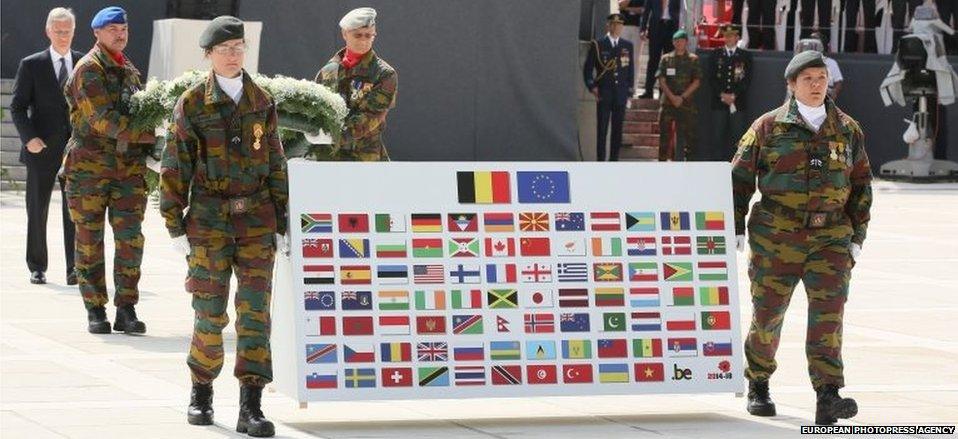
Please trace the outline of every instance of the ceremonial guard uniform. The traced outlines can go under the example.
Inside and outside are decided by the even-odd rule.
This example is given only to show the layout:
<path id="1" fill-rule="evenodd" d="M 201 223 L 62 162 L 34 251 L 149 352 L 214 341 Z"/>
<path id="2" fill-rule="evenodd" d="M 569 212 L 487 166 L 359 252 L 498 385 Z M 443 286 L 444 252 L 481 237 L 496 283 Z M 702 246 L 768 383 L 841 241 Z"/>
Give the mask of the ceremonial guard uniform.
<path id="1" fill-rule="evenodd" d="M 662 57 L 656 76 L 663 90 L 660 96 L 661 103 L 659 117 L 659 161 L 671 161 L 676 159 L 676 150 L 679 136 L 683 136 L 683 160 L 688 161 L 693 160 L 697 141 L 697 109 L 693 101 L 693 94 L 700 84 L 702 74 L 698 56 L 686 50 L 681 54 L 676 51 L 669 52 Z M 668 98 L 669 93 L 683 97 L 683 102 L 677 108 Z M 678 40 L 683 39 L 687 41 L 688 37 L 686 31 L 680 30 L 673 35 L 673 44 Z"/>
<path id="2" fill-rule="evenodd" d="M 871 202 L 871 171 L 860 125 L 824 96 L 825 84 L 820 85 L 824 108 L 818 107 L 817 129 L 799 109 L 803 104 L 794 96 L 780 107 L 758 118 L 742 138 L 732 162 L 736 233 L 744 235 L 750 200 L 756 188 L 763 196 L 752 206 L 747 228 L 751 255 L 748 271 L 751 282 L 753 317 L 745 346 L 747 369 L 745 375 L 749 382 L 749 412 L 761 416 L 775 415 L 775 408 L 768 394 L 768 380 L 776 368 L 775 356 L 785 313 L 794 288 L 800 280 L 804 284 L 809 304 L 806 350 L 811 381 L 818 394 L 817 424 L 830 424 L 858 413 L 855 401 L 838 397 L 838 389 L 844 386 L 843 365 L 841 357 L 843 309 L 848 295 L 850 273 L 865 238 Z M 786 69 L 786 79 L 793 81 L 804 69 L 826 67 L 821 52 L 809 51 L 795 56 Z"/>
<path id="3" fill-rule="evenodd" d="M 633 43 L 619 37 L 611 32 L 611 26 L 622 27 L 623 19 L 621 14 L 611 14 L 608 19 L 611 33 L 600 39 L 592 41 L 583 69 L 583 75 L 586 87 L 596 95 L 597 129 L 597 161 L 606 161 L 606 146 L 607 132 L 611 120 L 611 132 L 609 161 L 617 161 L 622 144 L 622 133 L 627 101 L 634 93 L 634 56 Z"/>
<path id="4" fill-rule="evenodd" d="M 104 240 L 105 216 L 107 212 L 115 243 L 114 274 L 116 317 L 113 329 L 130 334 L 145 333 L 145 324 L 137 319 L 134 307 L 139 299 L 138 283 L 140 278 L 144 239 L 141 229 L 146 203 L 146 157 L 152 150 L 155 139 L 152 133 L 130 129 L 129 99 L 141 86 L 138 71 L 122 53 L 122 48 L 112 53 L 100 40 L 77 64 L 73 75 L 66 83 L 65 92 L 69 106 L 72 131 L 63 165 L 70 216 L 76 226 L 76 270 L 81 294 L 88 313 L 88 330 L 92 333 L 110 333 L 110 325 L 106 318 L 105 305 L 109 302 L 105 279 Z M 124 26 L 120 32 L 125 34 L 127 19 L 125 11 L 118 7 L 108 7 L 98 12 L 90 24 L 95 31 L 111 25 Z"/>
<path id="5" fill-rule="evenodd" d="M 192 304 L 195 314 L 193 337 L 187 362 L 192 375 L 193 397 L 188 414 L 190 423 L 204 425 L 212 424 L 212 381 L 218 376 L 224 361 L 222 331 L 229 321 L 227 310 L 231 274 L 235 273 L 238 287 L 235 296 L 237 347 L 234 375 L 241 383 L 240 419 L 236 430 L 256 436 L 272 435 L 273 427 L 263 416 L 259 406 L 263 386 L 272 381 L 271 349 L 269 344 L 271 284 L 275 250 L 278 242 L 286 232 L 288 195 L 286 161 L 277 131 L 277 114 L 273 98 L 242 71 L 242 90 L 237 102 L 219 84 L 217 72 L 211 71 L 207 80 L 187 90 L 175 105 L 171 139 L 163 153 L 161 179 L 161 211 L 170 235 L 175 239 L 189 238 L 187 289 L 193 295 Z M 208 51 L 225 41 L 243 39 L 243 23 L 234 17 L 222 16 L 213 20 L 201 37 L 200 46 Z"/>
<path id="6" fill-rule="evenodd" d="M 735 153 L 737 142 L 745 131 L 745 114 L 746 94 L 751 77 L 752 54 L 748 51 L 737 47 L 733 44 L 730 48 L 728 45 L 715 49 L 709 63 L 708 76 L 713 95 L 711 99 L 712 124 L 713 134 L 710 139 L 717 142 L 724 161 Z M 739 29 L 737 25 L 726 25 L 721 29 L 727 40 L 734 40 L 737 44 Z M 722 94 L 734 95 L 734 101 L 730 104 L 722 101 Z"/>
<path id="7" fill-rule="evenodd" d="M 344 127 L 332 150 L 321 151 L 311 150 L 305 158 L 313 160 L 358 161 L 389 161 L 389 156 L 382 139 L 388 113 L 395 105 L 398 83 L 396 70 L 379 57 L 371 47 L 364 53 L 354 52 L 347 46 L 336 53 L 316 75 L 315 80 L 338 93 L 344 98 L 349 110 L 344 122 Z M 374 39 L 376 11 L 371 8 L 359 8 L 347 13 L 339 23 L 344 33 L 360 29 L 368 29 Z"/>

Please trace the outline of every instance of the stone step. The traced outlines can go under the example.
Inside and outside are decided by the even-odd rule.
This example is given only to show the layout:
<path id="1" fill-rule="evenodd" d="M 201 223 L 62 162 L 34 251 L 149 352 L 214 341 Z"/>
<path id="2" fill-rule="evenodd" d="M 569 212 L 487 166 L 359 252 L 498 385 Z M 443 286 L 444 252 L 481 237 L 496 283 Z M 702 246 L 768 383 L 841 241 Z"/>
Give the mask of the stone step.
<path id="1" fill-rule="evenodd" d="M 4 180 L 0 180 L 0 191 L 11 191 L 20 192 L 25 191 L 25 183 L 18 181 L 12 181 L 14 182 Z"/>
<path id="2" fill-rule="evenodd" d="M 25 181 L 26 177 L 26 167 L 22 165 L 10 165 L 12 166 L 3 165 L 4 174 L 2 179 L 0 181 Z"/>
<path id="3" fill-rule="evenodd" d="M 659 134 L 643 134 L 623 133 L 623 144 L 626 145 L 638 146 L 657 147 L 659 142 Z"/>
<path id="4" fill-rule="evenodd" d="M 4 107 L 5 108 L 4 112 L 8 111 L 10 104 L 12 100 L 12 95 L 8 94 L 3 94 L 1 95 L 0 96 L 0 106 Z"/>
<path id="5" fill-rule="evenodd" d="M 658 111 L 648 110 L 626 110 L 625 121 L 630 122 L 657 122 L 658 118 Z"/>
<path id="6" fill-rule="evenodd" d="M 13 89 L 13 85 L 14 83 L 13 79 L 0 79 L 0 93 L 5 94 L 11 94 Z"/>
<path id="7" fill-rule="evenodd" d="M 0 123 L 0 135 L 4 138 L 11 137 L 18 138 L 18 133 L 13 123 L 4 121 L 5 122 Z"/>
<path id="8" fill-rule="evenodd" d="M 5 137 L 0 140 L 0 150 L 5 154 L 7 153 L 18 154 L 22 146 L 18 137 Z"/>
<path id="9" fill-rule="evenodd" d="M 640 147 L 636 146 L 631 147 L 623 147 L 620 151 L 619 156 L 621 160 L 640 161 L 654 161 L 658 159 L 658 148 L 645 146 Z"/>
<path id="10" fill-rule="evenodd" d="M 18 166 L 22 164 L 19 161 L 19 153 L 11 152 L 2 152 L 0 155 L 0 165 L 5 167 L 10 166 Z"/>
<path id="11" fill-rule="evenodd" d="M 659 134 L 659 125 L 655 122 L 645 122 L 625 121 L 623 129 L 623 133 L 638 134 Z"/>
<path id="12" fill-rule="evenodd" d="M 660 101 L 653 99 L 644 99 L 634 98 L 630 101 L 632 102 L 631 108 L 634 109 L 653 110 L 658 111 L 660 107 Z"/>
<path id="13" fill-rule="evenodd" d="M 2 116 L 2 122 L 12 122 L 12 115 L 9 108 L 7 107 L 3 107 Z"/>

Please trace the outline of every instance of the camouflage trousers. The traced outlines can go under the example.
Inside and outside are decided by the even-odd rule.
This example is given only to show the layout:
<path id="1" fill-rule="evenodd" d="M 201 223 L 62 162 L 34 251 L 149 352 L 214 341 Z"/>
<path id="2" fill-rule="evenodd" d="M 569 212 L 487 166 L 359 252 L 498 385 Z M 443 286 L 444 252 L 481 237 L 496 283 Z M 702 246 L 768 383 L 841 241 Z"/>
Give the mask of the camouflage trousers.
<path id="1" fill-rule="evenodd" d="M 362 162 L 385 161 L 390 161 L 388 153 L 379 135 L 372 138 L 354 142 L 334 151 L 331 146 L 323 145 L 311 145 L 302 158 L 312 161 L 357 161 Z"/>
<path id="2" fill-rule="evenodd" d="M 194 383 L 203 384 L 210 383 L 220 374 L 224 361 L 222 332 L 229 322 L 227 310 L 231 274 L 235 273 L 238 286 L 234 299 L 237 338 L 235 375 L 241 383 L 262 386 L 272 381 L 271 351 L 269 342 L 271 286 L 275 247 L 275 237 L 271 234 L 254 237 L 190 239 L 191 253 L 188 257 L 188 274 L 185 289 L 192 294 L 192 305 L 195 314 L 193 335 L 187 363 Z"/>
<path id="3" fill-rule="evenodd" d="M 76 255 L 75 268 L 82 297 L 87 309 L 109 303 L 105 275 L 104 235 L 106 215 L 112 228 L 115 248 L 114 259 L 114 303 L 117 307 L 137 303 L 139 298 L 138 283 L 140 278 L 144 239 L 141 229 L 147 199 L 145 178 L 146 168 L 142 158 L 127 157 L 110 152 L 97 151 L 84 148 L 72 148 L 64 162 L 65 188 L 71 218 L 76 226 Z"/>
<path id="4" fill-rule="evenodd" d="M 850 225 L 841 224 L 819 229 L 792 227 L 800 222 L 771 215 L 756 206 L 749 222 L 749 240 L 751 255 L 748 271 L 751 282 L 753 316 L 744 351 L 747 362 L 746 378 L 752 381 L 768 380 L 777 367 L 775 357 L 785 314 L 794 289 L 801 280 L 807 293 L 808 309 L 806 348 L 808 370 L 813 387 L 818 388 L 824 385 L 844 386 L 843 365 L 841 357 L 843 310 L 848 295 L 850 273 L 854 264 L 848 248 L 852 232 Z"/>
<path id="5" fill-rule="evenodd" d="M 697 115 L 694 110 L 683 108 L 663 108 L 659 113 L 659 161 L 676 161 L 676 154 L 680 144 L 679 138 L 682 138 L 682 159 L 688 161 L 693 160 L 697 141 Z M 665 103 L 661 105 L 671 105 Z"/>

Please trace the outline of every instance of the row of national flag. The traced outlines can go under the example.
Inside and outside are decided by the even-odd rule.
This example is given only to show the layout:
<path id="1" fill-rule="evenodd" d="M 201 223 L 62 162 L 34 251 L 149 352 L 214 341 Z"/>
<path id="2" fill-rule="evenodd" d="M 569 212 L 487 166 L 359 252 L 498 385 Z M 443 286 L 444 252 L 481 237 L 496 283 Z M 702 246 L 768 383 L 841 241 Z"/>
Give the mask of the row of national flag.
<path id="1" fill-rule="evenodd" d="M 625 288 L 621 287 L 563 288 L 557 291 L 549 288 L 525 288 L 521 289 L 503 288 L 485 290 L 479 289 L 455 289 L 447 291 L 443 289 L 405 290 L 381 290 L 374 292 L 370 290 L 355 290 L 341 291 L 338 296 L 335 291 L 317 291 L 311 290 L 304 292 L 304 310 L 309 311 L 371 311 L 375 309 L 383 311 L 486 309 L 551 308 L 625 307 L 642 308 L 708 306 L 729 306 L 729 292 L 726 286 L 700 286 L 697 291 L 693 286 L 676 286 L 670 288 L 648 287 Z"/>
<path id="2" fill-rule="evenodd" d="M 305 347 L 305 360 L 307 364 L 367 363 L 417 363 L 521 360 L 538 361 L 607 359 L 611 358 L 714 357 L 731 357 L 732 347 L 731 338 L 702 340 L 695 337 L 670 337 L 665 338 L 616 338 L 582 339 L 506 341 L 464 341 L 451 344 L 445 341 L 394 342 L 378 342 L 348 341 L 344 343 L 308 343 Z"/>
<path id="3" fill-rule="evenodd" d="M 671 310 L 664 312 L 647 310 L 633 311 L 567 312 L 556 313 L 538 310 L 524 312 L 520 314 L 504 313 L 490 315 L 465 313 L 448 315 L 433 314 L 421 315 L 396 314 L 331 316 L 307 312 L 305 323 L 305 335 L 310 336 L 342 336 L 457 335 L 469 335 L 515 333 L 538 334 L 601 332 L 605 333 L 626 332 L 697 331 L 730 330 L 732 321 L 730 311 L 693 311 Z"/>
<path id="4" fill-rule="evenodd" d="M 330 259 L 338 256 L 340 259 L 397 258 L 463 258 L 525 256 L 550 256 L 569 257 L 582 256 L 607 257 L 688 256 L 693 254 L 704 255 L 726 255 L 726 244 L 724 236 L 681 236 L 664 236 L 660 237 L 646 236 L 558 237 L 524 237 L 520 238 L 506 237 L 458 237 L 446 238 L 417 236 L 410 238 L 383 238 L 372 241 L 367 237 L 335 238 L 321 238 L 307 237 L 302 240 L 301 255 L 307 259 Z"/>
<path id="5" fill-rule="evenodd" d="M 463 263 L 447 265 L 443 263 L 421 264 L 380 264 L 376 265 L 356 264 L 345 264 L 337 266 L 332 264 L 307 264 L 302 266 L 305 285 L 372 285 L 374 280 L 380 285 L 413 285 L 505 283 L 581 283 L 585 282 L 610 283 L 627 281 L 636 283 L 657 282 L 726 281 L 729 277 L 726 261 L 671 262 L 562 262 L 557 263 L 531 262 L 518 265 L 511 263 Z"/>
<path id="6" fill-rule="evenodd" d="M 481 230 L 489 233 L 512 232 L 560 232 L 589 231 L 598 232 L 631 231 L 642 232 L 665 231 L 689 231 L 693 230 L 706 231 L 725 231 L 725 219 L 722 211 L 682 212 L 622 212 L 614 211 L 588 212 L 553 212 L 534 211 L 530 212 L 492 212 L 412 213 L 408 215 L 397 213 L 304 213 L 300 215 L 302 233 L 313 234 L 343 233 L 408 233 L 477 232 Z"/>
<path id="7" fill-rule="evenodd" d="M 306 389 L 319 389 L 397 387 L 449 387 L 514 385 L 583 384 L 593 383 L 612 384 L 655 382 L 664 382 L 666 378 L 664 362 L 620 362 L 616 363 L 535 364 L 524 365 L 505 363 L 488 366 L 482 365 L 442 365 L 411 367 L 407 366 L 389 367 L 348 367 L 338 371 L 320 371 L 305 374 Z"/>

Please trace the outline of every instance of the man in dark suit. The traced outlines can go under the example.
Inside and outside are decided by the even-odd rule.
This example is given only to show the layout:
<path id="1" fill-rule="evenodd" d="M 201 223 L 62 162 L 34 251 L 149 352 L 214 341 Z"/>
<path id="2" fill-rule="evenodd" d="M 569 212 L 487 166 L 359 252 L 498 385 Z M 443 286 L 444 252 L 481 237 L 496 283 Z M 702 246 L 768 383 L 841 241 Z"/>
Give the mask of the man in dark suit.
<path id="1" fill-rule="evenodd" d="M 608 34 L 604 37 L 593 41 L 583 67 L 583 75 L 586 87 L 597 97 L 597 161 L 617 161 L 622 142 L 622 132 L 627 100 L 634 95 L 634 44 L 620 37 L 625 22 L 621 14 L 615 13 L 608 17 Z M 611 125 L 610 153 L 607 159 L 605 147 L 610 119 Z"/>
<path id="2" fill-rule="evenodd" d="M 737 143 L 745 131 L 745 95 L 749 85 L 751 76 L 752 56 L 750 52 L 738 47 L 740 36 L 740 26 L 732 24 L 722 26 L 722 33 L 726 45 L 715 49 L 709 60 L 707 74 L 712 94 L 711 101 L 713 135 L 711 137 L 712 141 L 718 144 L 720 152 L 720 159 L 729 160 L 735 152 Z"/>
<path id="3" fill-rule="evenodd" d="M 10 106 L 13 120 L 24 146 L 20 154 L 20 161 L 27 167 L 26 200 L 28 222 L 26 262 L 31 273 L 30 281 L 34 284 L 44 284 L 48 264 L 46 234 L 47 216 L 54 183 L 62 162 L 64 149 L 71 132 L 67 105 L 63 91 L 63 86 L 72 72 L 73 64 L 84 55 L 71 49 L 75 26 L 75 18 L 71 11 L 65 8 L 54 8 L 47 17 L 46 33 L 52 44 L 49 48 L 25 58 L 21 61 L 17 72 Z M 74 225 L 69 216 L 66 199 L 63 193 L 64 182 L 60 180 L 60 186 L 67 275 L 67 285 L 76 285 L 77 280 L 74 270 Z"/>
<path id="4" fill-rule="evenodd" d="M 662 54 L 673 51 L 672 37 L 679 27 L 679 21 L 681 17 L 681 0 L 649 0 L 646 5 L 640 28 L 641 32 L 649 41 L 649 51 L 645 83 L 645 90 L 640 98 L 649 99 L 653 98 L 653 87 L 656 82 L 656 74 Z"/>

